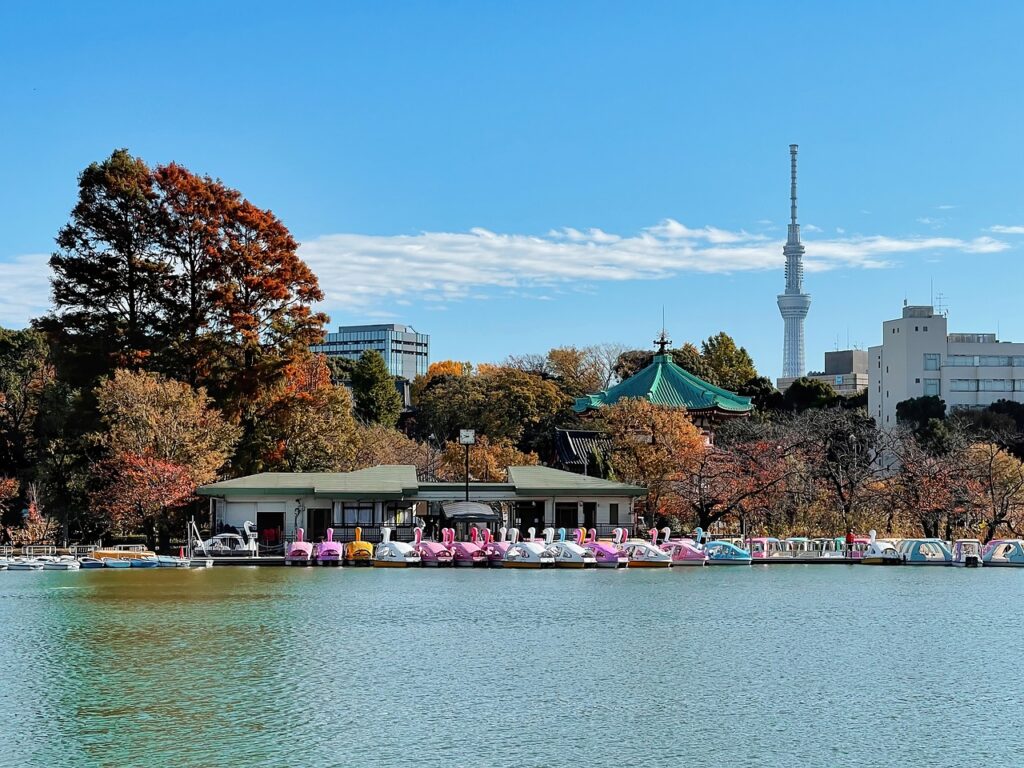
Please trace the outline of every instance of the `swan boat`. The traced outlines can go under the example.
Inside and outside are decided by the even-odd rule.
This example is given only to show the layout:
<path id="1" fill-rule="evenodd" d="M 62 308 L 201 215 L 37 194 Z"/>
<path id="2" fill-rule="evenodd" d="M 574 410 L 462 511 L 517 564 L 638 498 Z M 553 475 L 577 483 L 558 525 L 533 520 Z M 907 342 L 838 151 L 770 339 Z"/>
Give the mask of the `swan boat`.
<path id="1" fill-rule="evenodd" d="M 453 559 L 452 553 L 445 544 L 438 542 L 423 539 L 423 526 L 418 526 L 414 532 L 414 541 L 413 548 L 420 556 L 423 567 L 432 567 L 451 566 Z"/>
<path id="2" fill-rule="evenodd" d="M 531 534 L 530 539 L 519 542 L 519 530 L 513 528 L 511 532 L 512 543 L 505 555 L 502 568 L 519 569 L 536 569 L 554 567 L 555 559 L 553 555 L 547 548 L 546 543 L 533 539 L 535 529 L 531 528 L 527 531 Z"/>
<path id="3" fill-rule="evenodd" d="M 704 566 L 708 557 L 698 542 L 702 533 L 701 529 L 697 529 L 697 540 L 685 538 L 677 539 L 671 539 L 671 530 L 668 526 L 661 530 L 660 548 L 670 556 L 673 566 Z"/>
<path id="4" fill-rule="evenodd" d="M 442 530 L 444 537 L 444 542 L 452 553 L 454 565 L 458 567 L 485 567 L 488 563 L 488 557 L 476 541 L 462 542 L 455 540 L 455 529 L 447 528 Z M 474 540 L 478 537 L 477 529 L 473 527 L 471 535 Z"/>
<path id="5" fill-rule="evenodd" d="M 328 528 L 326 532 L 326 540 L 318 543 L 314 549 L 314 559 L 316 564 L 322 566 L 338 566 L 342 565 L 344 559 L 343 548 L 342 544 L 334 540 L 334 528 Z"/>
<path id="6" fill-rule="evenodd" d="M 734 565 L 751 565 L 752 561 L 751 553 L 728 541 L 722 540 L 712 540 L 702 547 L 707 555 L 707 565 L 711 566 Z"/>
<path id="7" fill-rule="evenodd" d="M 421 556 L 414 546 L 405 542 L 391 541 L 392 528 L 388 527 L 381 528 L 382 540 L 375 549 L 372 567 L 415 567 L 421 565 Z"/>
<path id="8" fill-rule="evenodd" d="M 372 565 L 374 550 L 372 544 L 362 539 L 362 527 L 355 527 L 355 538 L 344 545 L 344 560 L 346 565 L 355 565 L 368 566 Z"/>
<path id="9" fill-rule="evenodd" d="M 945 566 L 952 563 L 952 553 L 944 541 L 936 538 L 919 538 L 917 539 L 905 539 L 900 542 L 897 548 L 905 564 L 923 566 Z"/>
<path id="10" fill-rule="evenodd" d="M 886 540 L 879 540 L 875 530 L 870 530 L 869 535 L 869 545 L 860 560 L 862 565 L 903 565 L 903 559 L 902 555 L 893 542 Z"/>
<path id="11" fill-rule="evenodd" d="M 597 540 L 596 529 L 591 528 L 583 545 L 587 549 L 593 553 L 598 568 L 628 568 L 629 557 L 623 552 L 610 540 Z"/>
<path id="12" fill-rule="evenodd" d="M 597 563 L 594 553 L 583 546 L 584 533 L 582 529 L 576 529 L 575 540 L 571 542 L 566 540 L 566 528 L 558 528 L 558 540 L 554 539 L 554 529 L 549 528 L 544 531 L 548 542 L 548 549 L 554 557 L 556 568 L 570 568 L 579 569 L 596 567 Z"/>
<path id="13" fill-rule="evenodd" d="M 1024 541 L 1017 539 L 997 539 L 988 543 L 984 548 L 982 554 L 982 561 L 985 567 L 1024 567 Z"/>
<path id="14" fill-rule="evenodd" d="M 312 561 L 313 544 L 304 540 L 304 536 L 305 532 L 303 528 L 296 528 L 296 540 L 290 544 L 286 553 L 284 561 L 287 566 L 297 565 L 302 566 L 310 565 Z"/>
<path id="15" fill-rule="evenodd" d="M 672 561 L 670 554 L 659 548 L 656 543 L 658 533 L 657 529 L 650 529 L 651 541 L 639 539 L 626 539 L 626 530 L 618 527 L 615 531 L 615 539 L 620 545 L 622 552 L 628 556 L 628 568 L 664 568 L 671 567 Z"/>

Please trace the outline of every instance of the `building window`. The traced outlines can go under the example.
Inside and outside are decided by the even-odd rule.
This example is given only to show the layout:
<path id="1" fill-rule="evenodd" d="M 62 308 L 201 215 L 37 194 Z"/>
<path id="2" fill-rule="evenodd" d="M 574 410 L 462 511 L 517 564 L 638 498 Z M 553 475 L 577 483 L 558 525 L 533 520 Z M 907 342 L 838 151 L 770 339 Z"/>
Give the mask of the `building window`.
<path id="1" fill-rule="evenodd" d="M 1015 379 L 1014 382 L 1014 390 L 1020 392 L 1024 392 L 1024 379 Z"/>
<path id="2" fill-rule="evenodd" d="M 926 332 L 928 331 L 928 326 L 926 325 L 924 326 L 923 327 L 923 331 Z"/>
<path id="3" fill-rule="evenodd" d="M 936 353 L 924 353 L 924 370 L 929 371 L 936 371 L 940 369 L 940 354 Z"/>
<path id="4" fill-rule="evenodd" d="M 610 503 L 608 515 L 609 525 L 619 525 L 619 503 Z"/>
<path id="5" fill-rule="evenodd" d="M 959 367 L 976 367 L 976 357 L 972 355 L 951 355 L 947 357 L 946 363 L 948 366 Z"/>
<path id="6" fill-rule="evenodd" d="M 917 326 L 915 326 L 915 332 L 918 332 L 919 331 L 919 327 Z"/>
<path id="7" fill-rule="evenodd" d="M 1008 367 L 1010 364 L 1010 358 L 1007 356 L 980 356 L 979 361 L 979 366 L 988 367 Z"/>
<path id="8" fill-rule="evenodd" d="M 977 379 L 950 379 L 950 390 L 954 392 L 977 392 L 979 388 L 979 383 Z"/>
<path id="9" fill-rule="evenodd" d="M 339 512 L 340 514 L 335 524 L 343 526 L 370 525 L 374 524 L 374 508 L 375 506 L 373 502 L 346 502 L 341 505 Z"/>
<path id="10" fill-rule="evenodd" d="M 923 394 L 926 396 L 936 396 L 940 395 L 940 379 L 934 378 L 926 378 L 924 381 L 924 385 Z"/>
<path id="11" fill-rule="evenodd" d="M 980 391 L 999 392 L 1012 391 L 1012 380 L 1002 379 L 982 379 L 980 382 Z"/>

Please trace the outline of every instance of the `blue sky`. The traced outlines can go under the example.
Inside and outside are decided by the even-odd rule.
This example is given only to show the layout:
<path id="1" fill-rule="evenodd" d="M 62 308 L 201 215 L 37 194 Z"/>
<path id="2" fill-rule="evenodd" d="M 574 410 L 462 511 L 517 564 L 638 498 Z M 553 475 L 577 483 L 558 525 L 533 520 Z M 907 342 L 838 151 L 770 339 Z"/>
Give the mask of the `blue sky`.
<path id="1" fill-rule="evenodd" d="M 926 304 L 931 290 L 946 295 L 953 331 L 1000 331 L 1002 338 L 1024 340 L 1020 301 L 1024 239 L 1024 102 L 1021 98 L 1024 6 L 1018 3 L 401 3 L 145 4 L 5 4 L 0 12 L 3 137 L 0 154 L 0 323 L 17 327 L 47 307 L 46 256 L 74 201 L 76 173 L 122 145 L 153 164 L 174 160 L 220 178 L 279 215 L 303 244 L 302 253 L 321 277 L 333 323 L 404 321 L 432 335 L 433 358 L 495 360 L 556 345 L 614 342 L 647 347 L 660 327 L 662 306 L 677 344 L 725 330 L 748 348 L 761 372 L 774 377 L 781 369 L 782 325 L 774 299 L 783 287 L 781 247 L 788 213 L 788 144 L 800 143 L 800 215 L 807 252 L 807 363 L 813 369 L 835 345 L 878 343 L 881 321 L 897 315 L 903 299 Z"/>

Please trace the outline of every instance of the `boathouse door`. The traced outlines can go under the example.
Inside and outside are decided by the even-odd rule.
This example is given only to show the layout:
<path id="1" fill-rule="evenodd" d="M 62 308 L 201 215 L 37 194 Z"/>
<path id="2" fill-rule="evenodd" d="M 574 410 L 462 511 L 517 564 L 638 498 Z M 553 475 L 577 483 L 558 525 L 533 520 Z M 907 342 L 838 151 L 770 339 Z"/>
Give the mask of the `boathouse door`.
<path id="1" fill-rule="evenodd" d="M 516 501 L 514 508 L 514 525 L 520 532 L 520 537 L 525 538 L 530 527 L 534 527 L 539 535 L 545 524 L 544 515 L 544 501 Z"/>
<path id="2" fill-rule="evenodd" d="M 307 541 L 316 542 L 326 538 L 326 532 L 330 522 L 332 510 L 329 508 L 307 508 Z"/>
<path id="3" fill-rule="evenodd" d="M 582 514 L 583 520 L 582 524 L 584 528 L 588 530 L 592 528 L 596 528 L 597 508 L 597 502 L 582 502 Z"/>

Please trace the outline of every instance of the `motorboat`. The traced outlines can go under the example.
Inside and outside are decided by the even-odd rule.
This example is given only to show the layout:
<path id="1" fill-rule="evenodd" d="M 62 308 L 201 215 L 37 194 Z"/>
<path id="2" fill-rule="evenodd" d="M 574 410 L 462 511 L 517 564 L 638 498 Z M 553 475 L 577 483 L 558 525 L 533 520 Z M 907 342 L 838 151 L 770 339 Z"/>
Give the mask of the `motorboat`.
<path id="1" fill-rule="evenodd" d="M 101 559 L 105 566 L 105 567 L 109 568 L 126 569 L 131 567 L 131 563 L 129 559 L 121 558 L 105 557 Z"/>
<path id="2" fill-rule="evenodd" d="M 575 541 L 566 541 L 566 528 L 559 528 L 557 541 L 554 537 L 554 529 L 548 528 L 545 532 L 549 541 L 548 549 L 554 557 L 556 568 L 570 568 L 579 569 L 596 567 L 597 563 L 594 553 L 583 546 L 584 534 L 582 529 L 576 529 L 575 536 Z"/>
<path id="3" fill-rule="evenodd" d="M 135 558 L 151 557 L 155 557 L 155 552 L 148 550 L 141 544 L 123 544 L 110 547 L 100 548 L 93 551 L 92 556 L 98 559 L 104 560 L 111 559 L 120 559 L 128 561 Z"/>
<path id="4" fill-rule="evenodd" d="M 18 557 L 8 559 L 7 568 L 10 571 L 39 571 L 43 570 L 43 563 L 34 558 Z"/>
<path id="5" fill-rule="evenodd" d="M 339 566 L 343 564 L 344 558 L 343 547 L 341 543 L 334 540 L 334 528 L 328 528 L 326 532 L 326 539 L 316 545 L 313 556 L 317 565 L 324 566 Z"/>
<path id="6" fill-rule="evenodd" d="M 713 540 L 702 546 L 707 556 L 707 565 L 711 566 L 734 565 L 751 565 L 752 557 L 750 552 L 727 540 Z"/>
<path id="7" fill-rule="evenodd" d="M 429 567 L 451 566 L 453 562 L 453 556 L 451 550 L 443 543 L 423 539 L 423 526 L 418 526 L 414 531 L 414 539 L 413 548 L 420 556 L 422 566 Z"/>
<path id="8" fill-rule="evenodd" d="M 583 545 L 587 549 L 593 553 L 598 568 L 623 568 L 628 567 L 629 557 L 623 552 L 610 540 L 597 540 L 596 529 L 591 528 Z"/>
<path id="9" fill-rule="evenodd" d="M 158 567 L 165 568 L 185 568 L 190 567 L 190 561 L 188 558 L 165 555 L 157 555 L 156 559 L 158 563 Z"/>
<path id="10" fill-rule="evenodd" d="M 160 567 L 160 563 L 156 556 L 133 558 L 129 560 L 129 566 L 132 568 L 156 568 Z"/>
<path id="11" fill-rule="evenodd" d="M 313 544 L 304 540 L 305 533 L 303 528 L 297 528 L 295 541 L 290 544 L 286 553 L 284 561 L 286 566 L 309 566 L 312 562 Z"/>
<path id="12" fill-rule="evenodd" d="M 944 541 L 936 538 L 917 538 L 913 539 L 905 539 L 900 542 L 897 548 L 905 564 L 910 565 L 929 565 L 946 566 L 952 562 L 952 553 Z"/>
<path id="13" fill-rule="evenodd" d="M 346 543 L 344 547 L 344 561 L 346 565 L 350 565 L 371 566 L 373 559 L 373 545 L 369 542 L 362 540 L 362 527 L 355 527 L 355 538 L 351 541 Z"/>
<path id="14" fill-rule="evenodd" d="M 80 563 L 75 558 L 68 556 L 55 557 L 53 556 L 42 556 L 37 558 L 42 564 L 42 570 L 59 571 L 78 571 L 81 567 Z"/>
<path id="15" fill-rule="evenodd" d="M 982 561 L 985 567 L 1024 567 L 1024 541 L 1017 539 L 997 539 L 987 543 L 982 552 Z"/>
<path id="16" fill-rule="evenodd" d="M 483 529 L 483 548 L 488 560 L 488 564 L 492 567 L 503 567 L 504 557 L 512 542 L 508 539 L 508 529 L 502 526 L 499 530 L 499 536 L 498 541 L 494 539 L 493 535 L 489 529 Z"/>
<path id="17" fill-rule="evenodd" d="M 953 543 L 952 552 L 952 560 L 951 565 L 958 567 L 981 567 L 983 564 L 982 553 L 982 547 L 980 541 L 976 539 L 958 539 Z"/>
<path id="18" fill-rule="evenodd" d="M 876 530 L 871 530 L 868 537 L 869 541 L 868 547 L 860 559 L 862 565 L 903 565 L 903 556 L 892 541 L 877 538 Z"/>
<path id="19" fill-rule="evenodd" d="M 377 546 L 374 552 L 373 567 L 415 567 L 421 565 L 421 556 L 411 544 L 403 542 L 391 541 L 392 528 L 388 527 L 382 527 L 382 541 Z"/>
<path id="20" fill-rule="evenodd" d="M 455 529 L 446 527 L 442 532 L 445 537 L 445 543 L 452 553 L 454 565 L 458 567 L 481 567 L 488 565 L 488 559 L 483 549 L 475 541 L 461 542 L 455 540 Z M 471 536 L 475 539 L 478 534 L 471 532 Z M 474 527 L 472 531 L 477 531 Z"/>
<path id="21" fill-rule="evenodd" d="M 530 539 L 519 542 L 519 530 L 513 529 L 511 533 L 512 543 L 505 555 L 503 568 L 520 569 L 536 569 L 554 567 L 555 559 L 553 555 L 547 548 L 546 544 L 533 538 L 534 528 L 529 529 Z"/>
<path id="22" fill-rule="evenodd" d="M 687 538 L 671 539 L 671 530 L 668 526 L 661 530 L 661 538 L 658 546 L 665 552 L 670 555 L 673 567 L 678 566 L 704 566 L 707 560 L 707 555 L 697 541 Z"/>
<path id="23" fill-rule="evenodd" d="M 89 556 L 83 556 L 78 559 L 82 569 L 98 569 L 105 568 L 106 564 L 100 559 Z"/>
<path id="24" fill-rule="evenodd" d="M 614 532 L 614 539 L 619 545 L 622 551 L 628 558 L 628 568 L 664 568 L 671 567 L 672 563 L 671 555 L 657 546 L 657 539 L 658 533 L 657 529 L 650 529 L 648 533 L 651 537 L 651 541 L 639 539 L 627 539 L 625 529 L 617 528 Z"/>

